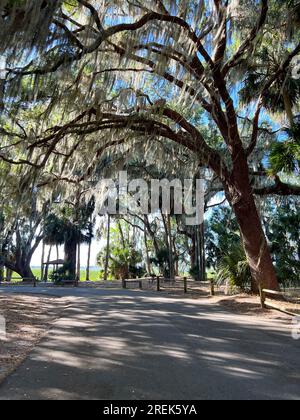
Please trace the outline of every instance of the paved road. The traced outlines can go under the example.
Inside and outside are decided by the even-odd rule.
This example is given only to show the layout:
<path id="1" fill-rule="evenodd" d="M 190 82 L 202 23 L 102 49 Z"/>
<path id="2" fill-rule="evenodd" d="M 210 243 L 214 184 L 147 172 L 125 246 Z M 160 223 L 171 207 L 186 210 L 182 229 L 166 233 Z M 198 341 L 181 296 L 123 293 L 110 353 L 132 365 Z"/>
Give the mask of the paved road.
<path id="1" fill-rule="evenodd" d="M 195 400 L 254 399 L 300 399 L 300 342 L 292 339 L 289 326 L 233 315 L 204 301 L 180 301 L 145 292 L 97 290 L 50 289 L 44 293 L 69 296 L 70 304 L 47 336 L 23 364 L 0 388 L 0 400 L 15 399 L 42 400 L 89 399 L 148 399 Z M 23 292 L 41 292 L 41 290 L 23 289 Z"/>

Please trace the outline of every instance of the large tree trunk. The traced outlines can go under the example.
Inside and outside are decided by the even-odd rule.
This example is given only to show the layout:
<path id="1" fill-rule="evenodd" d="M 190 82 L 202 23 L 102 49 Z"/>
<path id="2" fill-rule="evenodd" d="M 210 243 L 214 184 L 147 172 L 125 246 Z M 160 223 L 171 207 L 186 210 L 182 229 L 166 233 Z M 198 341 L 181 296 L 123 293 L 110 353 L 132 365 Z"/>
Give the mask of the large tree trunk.
<path id="1" fill-rule="evenodd" d="M 252 288 L 254 292 L 258 291 L 259 286 L 270 289 L 277 290 L 279 289 L 278 282 L 265 234 L 263 230 L 257 209 L 253 198 L 249 200 L 249 197 L 245 202 L 243 200 L 233 206 L 241 232 L 243 244 L 250 267 L 253 279 Z"/>
<path id="2" fill-rule="evenodd" d="M 21 275 L 23 279 L 33 279 L 35 277 L 31 269 L 30 265 L 30 261 L 25 261 L 23 265 L 19 268 L 18 273 L 19 274 Z"/>
<path id="3" fill-rule="evenodd" d="M 23 261 L 18 261 L 18 263 L 17 264 L 6 262 L 5 264 L 6 268 L 17 274 L 23 279 L 33 279 L 34 277 L 34 275 L 31 269 L 30 264 L 30 260 L 21 260 Z"/>
<path id="4" fill-rule="evenodd" d="M 76 241 L 72 240 L 70 241 L 66 241 L 64 246 L 65 256 L 65 263 L 69 264 L 69 269 L 70 275 L 74 281 L 76 278 L 76 271 L 77 251 L 77 245 Z"/>
<path id="5" fill-rule="evenodd" d="M 31 269 L 31 263 L 32 257 L 34 253 L 38 247 L 42 239 L 41 234 L 40 236 L 36 235 L 37 230 L 41 220 L 38 220 L 31 230 L 29 236 L 25 236 L 22 230 L 22 226 L 17 223 L 15 226 L 14 231 L 15 241 L 14 245 L 10 247 L 9 251 L 5 253 L 5 257 L 3 262 L 4 266 L 8 269 L 8 273 L 12 276 L 12 272 L 11 274 L 10 271 L 16 273 L 23 279 L 32 279 L 35 277 Z"/>
<path id="6" fill-rule="evenodd" d="M 259 287 L 271 289 L 275 290 L 279 290 L 279 286 L 274 266 L 272 260 L 265 233 L 263 229 L 262 224 L 256 205 L 249 177 L 247 159 L 241 151 L 239 155 L 235 160 L 234 169 L 232 173 L 231 185 L 227 185 L 228 189 L 226 192 L 228 199 L 235 213 L 241 233 L 242 240 L 245 251 L 251 270 L 253 281 L 252 287 L 255 292 L 259 291 Z"/>

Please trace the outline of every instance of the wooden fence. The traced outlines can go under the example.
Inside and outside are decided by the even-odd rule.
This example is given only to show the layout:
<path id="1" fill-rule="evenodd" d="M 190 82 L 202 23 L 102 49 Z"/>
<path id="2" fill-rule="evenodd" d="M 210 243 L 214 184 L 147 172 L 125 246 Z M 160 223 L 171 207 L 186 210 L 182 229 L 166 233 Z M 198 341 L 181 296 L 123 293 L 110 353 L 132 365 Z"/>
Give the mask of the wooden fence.
<path id="1" fill-rule="evenodd" d="M 261 305 L 263 309 L 274 309 L 294 317 L 298 315 L 291 312 L 282 307 L 277 305 L 273 302 L 272 303 L 268 302 L 267 301 L 267 296 L 271 296 L 282 302 L 289 302 L 286 298 L 286 292 L 277 291 L 266 289 L 262 289 L 260 292 L 261 301 Z"/>
<path id="2" fill-rule="evenodd" d="M 165 278 L 161 276 L 151 277 L 132 279 L 122 279 L 122 285 L 125 290 L 130 284 L 137 285 L 139 289 L 143 289 L 145 282 L 151 287 L 155 285 L 155 288 L 157 292 L 170 288 L 177 289 L 181 289 L 185 295 L 191 290 L 191 283 L 194 285 L 199 285 L 199 283 L 194 280 L 187 277 L 176 277 L 175 279 L 171 279 Z M 211 296 L 215 296 L 215 283 L 212 281 L 210 281 L 210 290 Z"/>

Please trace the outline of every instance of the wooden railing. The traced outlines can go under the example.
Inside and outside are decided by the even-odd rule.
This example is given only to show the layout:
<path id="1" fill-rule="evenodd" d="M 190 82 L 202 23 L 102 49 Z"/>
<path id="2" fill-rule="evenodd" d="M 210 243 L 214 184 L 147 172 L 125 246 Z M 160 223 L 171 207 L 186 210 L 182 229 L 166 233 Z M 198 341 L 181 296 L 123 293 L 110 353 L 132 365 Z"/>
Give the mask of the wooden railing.
<path id="1" fill-rule="evenodd" d="M 125 290 L 129 284 L 136 284 L 139 286 L 139 290 L 143 288 L 143 282 L 147 281 L 152 283 L 150 284 L 154 285 L 155 283 L 157 292 L 158 292 L 162 291 L 163 287 L 168 283 L 171 285 L 176 285 L 176 282 L 182 282 L 182 287 L 184 294 L 187 294 L 189 290 L 189 281 L 188 277 L 177 277 L 174 279 L 169 279 L 162 276 L 154 276 L 150 277 L 141 278 L 133 279 L 125 279 L 125 277 L 122 281 L 122 285 Z M 210 284 L 211 296 L 215 296 L 215 285 L 214 281 L 210 281 Z"/>
<path id="2" fill-rule="evenodd" d="M 294 316 L 298 316 L 297 315 L 289 311 L 284 308 L 278 306 L 272 302 L 273 303 L 267 302 L 266 303 L 267 297 L 269 295 L 278 298 L 276 299 L 282 298 L 282 301 L 287 301 L 285 297 L 286 293 L 285 292 L 277 291 L 266 289 L 262 289 L 260 292 L 261 301 L 261 305 L 263 309 L 274 309 L 294 317 Z"/>
<path id="3" fill-rule="evenodd" d="M 156 276 L 157 291 L 159 292 L 162 290 L 163 284 L 168 282 L 171 284 L 176 284 L 176 281 L 183 282 L 183 290 L 184 294 L 187 294 L 188 292 L 188 278 L 186 277 L 177 277 L 174 279 L 170 279 L 158 276 L 157 278 Z"/>

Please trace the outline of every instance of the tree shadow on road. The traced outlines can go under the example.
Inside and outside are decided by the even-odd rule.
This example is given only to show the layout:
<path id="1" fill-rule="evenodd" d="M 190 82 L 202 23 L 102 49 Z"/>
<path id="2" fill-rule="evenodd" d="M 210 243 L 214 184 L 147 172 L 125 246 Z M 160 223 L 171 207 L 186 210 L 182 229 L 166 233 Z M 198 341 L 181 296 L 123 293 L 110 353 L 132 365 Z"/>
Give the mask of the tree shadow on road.
<path id="1" fill-rule="evenodd" d="M 293 341 L 289 330 L 285 331 L 270 323 L 254 322 L 250 317 L 236 316 L 226 312 L 220 307 L 189 301 L 184 302 L 156 296 L 130 292 L 124 294 L 116 291 L 102 296 L 76 299 L 72 306 L 56 324 L 49 335 L 17 372 L 0 387 L 0 399 L 131 399 L 169 399 L 174 400 L 195 399 L 199 400 L 219 399 L 300 399 L 300 351 L 299 342 Z"/>

